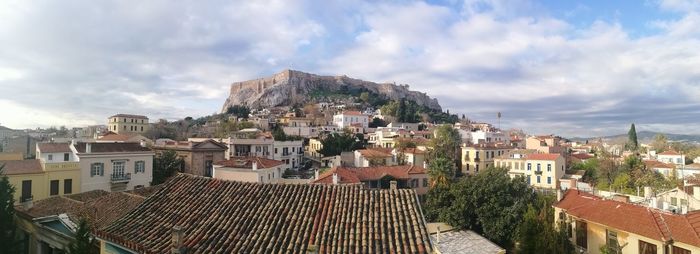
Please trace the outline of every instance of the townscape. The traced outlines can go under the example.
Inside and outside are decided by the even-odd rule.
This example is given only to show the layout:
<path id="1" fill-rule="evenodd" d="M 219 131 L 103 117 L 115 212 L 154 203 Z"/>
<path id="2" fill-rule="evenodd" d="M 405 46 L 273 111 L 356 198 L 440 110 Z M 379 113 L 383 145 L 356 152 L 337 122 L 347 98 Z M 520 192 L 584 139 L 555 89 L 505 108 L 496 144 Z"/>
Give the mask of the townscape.
<path id="1" fill-rule="evenodd" d="M 136 112 L 118 112 L 105 118 L 104 125 L 64 128 L 15 130 L 3 127 L 0 131 L 1 202 L 10 202 L 1 215 L 14 217 L 1 222 L 13 227 L 3 240 L 21 253 L 61 253 L 82 248 L 103 253 L 565 253 L 700 253 L 700 148 L 695 143 L 670 141 L 660 133 L 649 143 L 640 142 L 633 122 L 627 136 L 621 139 L 570 139 L 553 134 L 527 133 L 518 129 L 501 129 L 498 123 L 481 122 L 442 110 L 436 100 L 408 90 L 408 86 L 362 82 L 344 77 L 327 77 L 286 70 L 276 76 L 231 84 L 231 94 L 219 113 L 199 118 L 189 117 L 175 121 L 153 120 Z M 274 93 L 294 91 L 294 96 L 275 97 Z M 385 91 L 404 91 L 398 96 Z"/>

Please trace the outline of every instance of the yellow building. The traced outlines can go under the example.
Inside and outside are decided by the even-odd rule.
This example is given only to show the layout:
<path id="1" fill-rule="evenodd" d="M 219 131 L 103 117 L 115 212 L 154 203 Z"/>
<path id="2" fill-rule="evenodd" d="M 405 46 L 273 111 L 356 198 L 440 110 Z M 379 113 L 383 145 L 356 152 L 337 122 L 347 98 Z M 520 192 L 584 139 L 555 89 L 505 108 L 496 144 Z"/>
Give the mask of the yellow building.
<path id="1" fill-rule="evenodd" d="M 145 133 L 149 128 L 149 119 L 145 116 L 140 115 L 122 114 L 117 114 L 109 117 L 108 122 L 108 130 L 114 132 L 118 134 L 129 133 Z"/>
<path id="2" fill-rule="evenodd" d="M 309 141 L 307 148 L 306 146 L 307 152 L 305 156 L 318 158 L 319 157 L 324 157 L 319 152 L 323 147 L 321 140 L 316 138 L 310 138 Z"/>
<path id="3" fill-rule="evenodd" d="M 582 191 L 570 189 L 564 195 L 558 203 L 554 205 L 555 211 L 555 222 L 564 222 L 564 229 L 577 249 L 577 253 L 585 253 L 594 254 L 601 253 L 601 247 L 610 249 L 609 253 L 634 254 L 683 254 L 700 253 L 700 237 L 697 232 L 700 232 L 700 213 L 676 214 L 655 209 L 631 203 L 622 197 L 620 200 L 604 199 Z"/>
<path id="4" fill-rule="evenodd" d="M 565 168 L 566 162 L 564 157 L 560 154 L 555 154 L 539 153 L 535 150 L 514 150 L 494 159 L 494 166 L 510 169 L 508 173 L 511 177 L 520 176 L 524 177 L 529 185 L 539 188 L 555 189 L 559 187 L 559 181 L 565 173 Z"/>
<path id="5" fill-rule="evenodd" d="M 18 203 L 35 200 L 41 200 L 53 196 L 60 196 L 80 192 L 80 170 L 77 162 L 67 162 L 44 164 L 36 158 L 31 160 L 0 161 L 0 165 L 4 164 L 5 166 L 3 173 L 8 176 L 10 182 L 15 188 L 15 202 Z"/>
<path id="6" fill-rule="evenodd" d="M 461 149 L 462 153 L 461 157 L 462 163 L 462 173 L 466 175 L 469 174 L 475 174 L 482 170 L 494 165 L 494 159 L 499 156 L 503 155 L 512 150 L 512 147 L 504 145 L 492 143 L 479 143 L 481 144 L 463 145 Z"/>

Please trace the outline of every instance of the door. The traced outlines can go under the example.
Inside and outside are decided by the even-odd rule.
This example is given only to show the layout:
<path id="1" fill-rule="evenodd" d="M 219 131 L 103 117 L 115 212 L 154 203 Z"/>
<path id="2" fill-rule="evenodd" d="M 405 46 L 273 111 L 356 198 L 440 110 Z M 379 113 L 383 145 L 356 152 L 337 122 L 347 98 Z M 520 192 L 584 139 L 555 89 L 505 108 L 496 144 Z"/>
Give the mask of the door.
<path id="1" fill-rule="evenodd" d="M 209 160 L 205 161 L 205 176 L 208 177 L 212 177 L 213 173 L 213 164 L 212 160 Z"/>

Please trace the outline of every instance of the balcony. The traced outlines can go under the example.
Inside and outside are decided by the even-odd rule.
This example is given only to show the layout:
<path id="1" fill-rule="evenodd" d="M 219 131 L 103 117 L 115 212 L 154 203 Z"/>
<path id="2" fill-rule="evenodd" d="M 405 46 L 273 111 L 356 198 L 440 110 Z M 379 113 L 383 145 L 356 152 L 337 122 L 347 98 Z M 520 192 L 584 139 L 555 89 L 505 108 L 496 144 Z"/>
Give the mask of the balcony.
<path id="1" fill-rule="evenodd" d="M 481 161 L 479 157 L 475 157 L 477 158 L 474 158 L 474 162 L 480 162 Z"/>
<path id="2" fill-rule="evenodd" d="M 542 175 L 543 171 L 541 170 L 537 170 L 533 172 L 537 175 Z"/>
<path id="3" fill-rule="evenodd" d="M 123 174 L 112 174 L 110 178 L 111 182 L 114 183 L 118 183 L 127 182 L 131 180 L 131 175 L 130 173 L 127 173 Z"/>
<path id="4" fill-rule="evenodd" d="M 19 200 L 21 204 L 22 203 L 27 202 L 29 201 L 32 201 L 33 199 L 33 195 L 28 195 L 30 196 L 21 196 Z"/>

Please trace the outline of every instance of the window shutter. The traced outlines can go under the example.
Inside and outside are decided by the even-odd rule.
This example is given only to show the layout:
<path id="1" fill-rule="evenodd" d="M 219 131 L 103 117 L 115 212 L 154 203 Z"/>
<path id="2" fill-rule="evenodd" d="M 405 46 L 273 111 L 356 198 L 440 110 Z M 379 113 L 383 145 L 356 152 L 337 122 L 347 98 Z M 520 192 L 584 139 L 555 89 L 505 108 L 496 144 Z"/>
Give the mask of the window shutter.
<path id="1" fill-rule="evenodd" d="M 99 163 L 100 167 L 99 165 L 100 172 L 100 176 L 104 176 L 104 165 L 103 163 Z"/>

